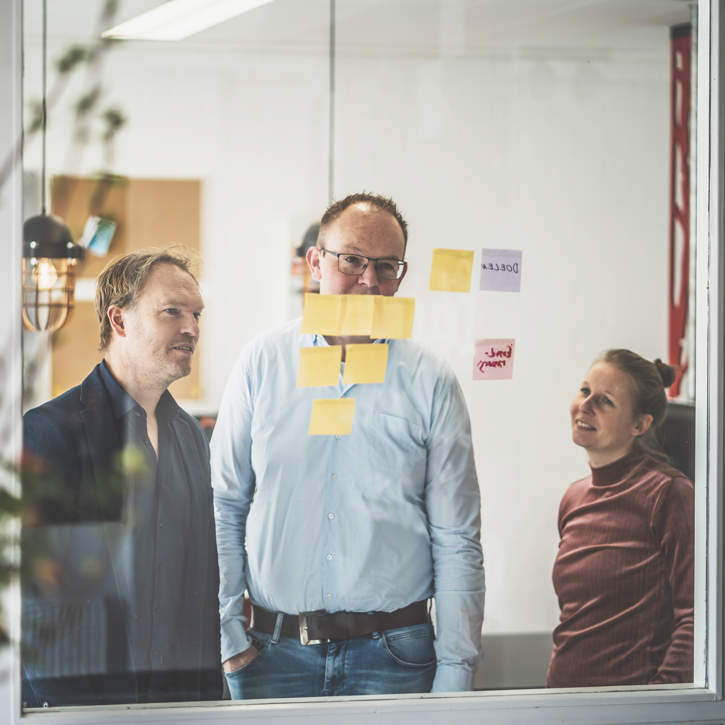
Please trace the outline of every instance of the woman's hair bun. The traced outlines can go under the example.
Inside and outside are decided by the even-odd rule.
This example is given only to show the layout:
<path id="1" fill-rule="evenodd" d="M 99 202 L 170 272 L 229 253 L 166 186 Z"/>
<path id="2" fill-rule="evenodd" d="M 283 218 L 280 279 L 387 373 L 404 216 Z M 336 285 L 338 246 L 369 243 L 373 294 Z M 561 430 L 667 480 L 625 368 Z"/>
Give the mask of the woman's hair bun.
<path id="1" fill-rule="evenodd" d="M 675 382 L 677 371 L 676 367 L 666 364 L 660 358 L 656 358 L 653 362 L 662 379 L 664 388 L 668 388 Z"/>

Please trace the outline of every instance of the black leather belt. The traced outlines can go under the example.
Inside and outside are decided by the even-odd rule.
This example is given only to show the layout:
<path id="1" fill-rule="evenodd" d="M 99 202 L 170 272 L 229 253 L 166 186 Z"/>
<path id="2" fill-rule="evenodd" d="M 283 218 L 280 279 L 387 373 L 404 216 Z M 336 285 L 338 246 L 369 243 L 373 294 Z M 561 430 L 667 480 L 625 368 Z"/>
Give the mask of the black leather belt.
<path id="1" fill-rule="evenodd" d="M 297 615 L 284 614 L 280 635 L 286 637 L 299 637 L 303 645 L 337 641 L 365 635 L 374 632 L 422 624 L 430 622 L 428 611 L 428 600 L 423 600 L 391 612 L 374 612 L 370 613 L 344 612 L 328 613 L 324 610 L 301 613 Z M 276 627 L 277 614 L 253 604 L 252 628 L 258 631 L 273 635 Z"/>

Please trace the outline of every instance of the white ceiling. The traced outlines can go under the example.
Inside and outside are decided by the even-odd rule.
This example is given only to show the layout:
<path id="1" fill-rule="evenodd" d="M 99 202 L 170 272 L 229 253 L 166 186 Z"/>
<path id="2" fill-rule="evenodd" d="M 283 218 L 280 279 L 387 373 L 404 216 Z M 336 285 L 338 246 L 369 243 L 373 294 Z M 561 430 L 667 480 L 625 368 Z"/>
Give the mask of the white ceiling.
<path id="1" fill-rule="evenodd" d="M 370 49 L 395 52 L 445 52 L 468 53 L 511 47 L 606 48 L 641 50 L 660 48 L 670 25 L 688 21 L 690 14 L 689 3 L 684 0 L 337 0 L 337 45 L 340 52 Z M 327 49 L 329 35 L 329 0 L 276 0 L 176 44 L 180 46 L 303 48 Z M 48 30 L 50 39 L 85 41 L 95 34 L 103 0 L 48 0 Z M 26 39 L 33 44 L 40 38 L 42 0 L 25 0 Z M 114 25 L 160 4 L 159 0 L 120 0 Z"/>

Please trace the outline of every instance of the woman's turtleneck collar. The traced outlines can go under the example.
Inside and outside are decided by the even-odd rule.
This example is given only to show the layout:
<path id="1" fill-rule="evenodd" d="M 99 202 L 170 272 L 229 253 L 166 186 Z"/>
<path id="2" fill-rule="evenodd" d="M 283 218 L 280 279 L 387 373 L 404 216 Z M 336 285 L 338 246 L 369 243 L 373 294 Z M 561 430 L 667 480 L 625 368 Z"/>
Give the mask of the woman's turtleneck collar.
<path id="1" fill-rule="evenodd" d="M 595 486 L 607 486 L 621 482 L 643 459 L 644 455 L 639 452 L 633 451 L 623 457 L 607 465 L 595 468 L 590 465 L 592 473 L 592 484 Z"/>

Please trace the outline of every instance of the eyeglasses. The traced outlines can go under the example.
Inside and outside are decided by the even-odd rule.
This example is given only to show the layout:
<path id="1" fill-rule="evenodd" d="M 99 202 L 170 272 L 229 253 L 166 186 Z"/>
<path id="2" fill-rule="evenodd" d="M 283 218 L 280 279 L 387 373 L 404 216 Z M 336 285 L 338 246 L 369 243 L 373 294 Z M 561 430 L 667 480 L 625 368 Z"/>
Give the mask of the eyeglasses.
<path id="1" fill-rule="evenodd" d="M 349 275 L 358 276 L 362 275 L 367 268 L 370 262 L 374 262 L 377 276 L 381 279 L 390 280 L 395 280 L 400 279 L 404 271 L 407 266 L 407 262 L 386 258 L 373 259 L 361 255 L 346 253 L 336 253 L 326 249 L 320 248 L 320 252 L 331 254 L 337 258 L 338 265 L 338 269 L 341 273 Z"/>

